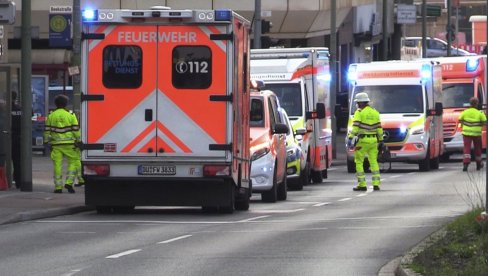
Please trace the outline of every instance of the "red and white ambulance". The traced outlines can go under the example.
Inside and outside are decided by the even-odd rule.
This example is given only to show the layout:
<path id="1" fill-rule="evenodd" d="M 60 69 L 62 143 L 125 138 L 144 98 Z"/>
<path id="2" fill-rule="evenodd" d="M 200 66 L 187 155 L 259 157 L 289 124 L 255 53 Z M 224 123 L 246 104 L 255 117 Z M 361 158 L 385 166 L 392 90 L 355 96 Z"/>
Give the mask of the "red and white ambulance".
<path id="1" fill-rule="evenodd" d="M 99 212 L 130 209 L 136 206 L 199 206 L 217 208 L 224 212 L 231 212 L 235 209 L 248 210 L 251 191 L 249 133 L 249 21 L 230 10 L 174 10 L 158 7 L 150 10 L 119 10 L 113 9 L 87 10 L 83 12 L 82 70 L 81 74 L 82 92 L 81 127 L 83 147 L 82 160 L 86 182 L 85 195 L 87 205 L 95 206 Z"/>
<path id="2" fill-rule="evenodd" d="M 444 150 L 443 159 L 447 161 L 452 153 L 463 153 L 463 144 L 462 131 L 458 120 L 461 112 L 470 107 L 469 100 L 472 97 L 477 97 L 480 103 L 480 107 L 486 108 L 487 102 L 485 84 L 486 56 L 465 56 L 461 57 L 445 57 L 434 59 L 440 63 L 442 68 L 443 102 L 443 108 Z M 486 126 L 482 131 L 482 137 L 483 149 L 486 149 Z"/>
<path id="3" fill-rule="evenodd" d="M 431 61 L 420 60 L 418 61 L 391 61 L 350 64 L 348 75 L 351 86 L 350 99 L 354 99 L 356 93 L 366 92 L 371 100 L 369 104 L 380 113 L 380 118 L 385 137 L 384 140 L 391 153 L 391 158 L 387 161 L 418 163 L 420 172 L 439 168 L 439 158 L 443 152 L 442 114 L 441 71 L 440 65 Z M 355 172 L 354 151 L 347 149 L 347 166 L 348 172 Z M 348 131 L 352 130 L 353 117 L 356 110 L 356 104 L 351 100 L 350 105 Z"/>

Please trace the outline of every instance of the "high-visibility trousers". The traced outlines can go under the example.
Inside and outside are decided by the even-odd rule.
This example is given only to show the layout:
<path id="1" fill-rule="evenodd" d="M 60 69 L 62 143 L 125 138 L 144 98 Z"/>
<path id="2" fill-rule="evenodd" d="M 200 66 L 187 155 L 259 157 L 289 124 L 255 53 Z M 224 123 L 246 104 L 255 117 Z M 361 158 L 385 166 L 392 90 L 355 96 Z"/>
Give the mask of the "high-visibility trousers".
<path id="1" fill-rule="evenodd" d="M 360 138 L 358 142 L 355 147 L 354 155 L 354 159 L 356 167 L 356 175 L 359 187 L 367 187 L 366 178 L 364 170 L 364 160 L 367 155 L 370 165 L 370 169 L 372 173 L 372 182 L 373 186 L 380 186 L 380 176 L 379 165 L 377 161 L 378 155 L 378 147 L 377 138 L 370 138 Z"/>
<path id="2" fill-rule="evenodd" d="M 480 164 L 482 161 L 482 140 L 481 136 L 471 136 L 463 135 L 463 164 L 470 164 L 471 160 L 471 146 L 473 143 L 474 150 L 474 154 L 477 164 Z"/>
<path id="3" fill-rule="evenodd" d="M 71 185 L 73 185 L 74 180 L 76 173 L 77 167 L 77 163 L 80 159 L 80 154 L 76 147 L 72 144 L 68 145 L 53 145 L 51 151 L 51 158 L 53 162 L 54 176 L 54 181 L 55 189 L 62 189 L 63 184 Z M 62 173 L 63 167 L 63 160 L 65 156 L 67 160 L 67 173 L 66 178 L 64 184 L 63 181 L 63 177 Z"/>
<path id="4" fill-rule="evenodd" d="M 82 171 L 81 156 L 81 152 L 79 148 L 77 147 L 75 148 L 78 154 L 78 158 L 76 162 L 75 161 L 76 167 L 76 172 L 75 177 L 78 181 L 78 184 L 82 184 L 85 182 L 82 175 Z"/>

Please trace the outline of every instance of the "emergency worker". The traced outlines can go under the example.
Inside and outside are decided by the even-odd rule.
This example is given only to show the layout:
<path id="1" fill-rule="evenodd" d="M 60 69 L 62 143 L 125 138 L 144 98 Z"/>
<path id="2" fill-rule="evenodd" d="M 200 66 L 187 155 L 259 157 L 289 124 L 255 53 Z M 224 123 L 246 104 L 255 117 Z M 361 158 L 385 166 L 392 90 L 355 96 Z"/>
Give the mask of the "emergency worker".
<path id="1" fill-rule="evenodd" d="M 80 157 L 79 149 L 77 151 L 75 144 L 79 143 L 80 139 L 80 133 L 77 118 L 69 111 L 66 108 L 68 101 L 68 97 L 64 95 L 57 95 L 54 100 L 56 107 L 56 109 L 50 112 L 45 123 L 44 140 L 51 148 L 51 158 L 54 166 L 54 182 L 55 188 L 54 193 L 62 193 L 63 181 L 62 170 L 64 157 L 68 159 L 67 173 L 64 186 L 68 191 L 70 193 L 75 193 L 73 186 L 74 179 L 76 175 L 77 163 Z"/>
<path id="2" fill-rule="evenodd" d="M 76 141 L 75 146 L 76 146 L 75 149 L 78 153 L 78 159 L 75 163 L 76 165 L 76 169 L 75 180 L 77 180 L 77 183 L 73 185 L 76 187 L 84 186 L 85 182 L 82 175 L 81 153 L 80 143 Z M 73 113 L 72 114 L 75 118 L 77 121 L 76 115 L 77 114 Z"/>
<path id="3" fill-rule="evenodd" d="M 20 159 L 21 151 L 20 153 L 21 144 L 20 139 L 21 141 L 21 117 L 22 113 L 21 106 L 17 102 L 17 93 L 14 91 L 12 91 L 11 100 L 11 151 L 13 167 L 13 179 L 15 183 L 16 188 L 20 188 L 21 183 L 20 176 Z"/>
<path id="4" fill-rule="evenodd" d="M 374 191 L 380 191 L 380 173 L 377 159 L 379 150 L 384 147 L 383 136 L 383 130 L 381 125 L 379 112 L 370 106 L 369 104 L 370 99 L 367 93 L 361 92 L 356 95 L 354 99 L 358 107 L 354 114 L 352 130 L 348 135 L 348 146 L 354 147 L 354 159 L 356 166 L 356 176 L 358 181 L 358 185 L 352 189 L 355 191 L 367 191 L 366 178 L 363 165 L 365 157 L 367 154 L 372 174 L 372 181 Z M 358 141 L 353 145 L 353 141 Z"/>
<path id="5" fill-rule="evenodd" d="M 474 144 L 474 152 L 476 164 L 476 170 L 480 170 L 483 166 L 482 158 L 481 154 L 482 148 L 482 128 L 485 123 L 487 119 L 485 115 L 482 111 L 478 110 L 479 100 L 475 96 L 470 99 L 470 108 L 466 109 L 460 114 L 459 121 L 462 127 L 463 143 L 464 143 L 463 154 L 463 171 L 467 171 L 471 160 L 471 145 Z"/>

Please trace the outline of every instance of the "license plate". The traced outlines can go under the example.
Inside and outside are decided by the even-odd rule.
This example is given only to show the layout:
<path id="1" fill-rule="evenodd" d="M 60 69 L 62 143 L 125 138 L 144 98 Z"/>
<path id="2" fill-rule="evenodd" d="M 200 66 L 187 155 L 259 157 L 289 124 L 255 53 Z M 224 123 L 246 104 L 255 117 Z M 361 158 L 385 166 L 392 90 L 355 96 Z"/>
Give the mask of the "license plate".
<path id="1" fill-rule="evenodd" d="M 175 175 L 176 173 L 176 167 L 171 165 L 139 165 L 138 168 L 138 174 L 141 175 Z"/>

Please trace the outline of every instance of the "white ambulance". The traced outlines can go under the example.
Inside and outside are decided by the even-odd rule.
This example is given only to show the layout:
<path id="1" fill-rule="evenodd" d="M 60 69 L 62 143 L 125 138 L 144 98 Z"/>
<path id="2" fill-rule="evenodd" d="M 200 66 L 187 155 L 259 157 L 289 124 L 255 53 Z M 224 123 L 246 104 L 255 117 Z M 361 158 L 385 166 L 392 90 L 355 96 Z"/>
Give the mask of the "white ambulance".
<path id="1" fill-rule="evenodd" d="M 137 206 L 201 206 L 226 212 L 248 209 L 251 192 L 249 133 L 249 21 L 229 10 L 174 10 L 162 8 L 148 10 L 87 10 L 83 11 L 82 62 L 82 94 L 81 127 L 83 147 L 82 156 L 83 170 L 86 182 L 85 199 L 87 205 L 95 206 L 100 213 L 131 209 Z"/>
<path id="2" fill-rule="evenodd" d="M 392 61 L 350 64 L 348 75 L 351 90 L 350 99 L 354 99 L 357 93 L 366 92 L 371 100 L 369 104 L 380 113 L 380 118 L 385 137 L 384 138 L 385 143 L 392 153 L 389 161 L 418 163 L 420 172 L 439 168 L 439 158 L 443 152 L 442 103 L 442 90 L 441 68 L 439 64 L 431 61 L 424 60 L 422 61 Z M 355 172 L 354 151 L 347 149 L 347 166 L 348 172 Z M 353 117 L 356 107 L 354 101 L 350 100 L 348 132 L 352 130 Z"/>
<path id="3" fill-rule="evenodd" d="M 285 109 L 293 126 L 295 133 L 301 137 L 300 143 L 306 162 L 302 162 L 300 171 L 287 171 L 288 175 L 296 175 L 296 181 L 288 178 L 289 186 L 295 186 L 300 187 L 309 183 L 310 179 L 315 183 L 321 183 L 327 176 L 327 170 L 332 162 L 332 132 L 330 116 L 331 115 L 329 89 L 330 84 L 329 61 L 329 52 L 327 48 L 274 48 L 270 49 L 251 49 L 251 79 L 265 81 L 265 88 L 272 91 L 278 96 L 281 107 Z"/>

